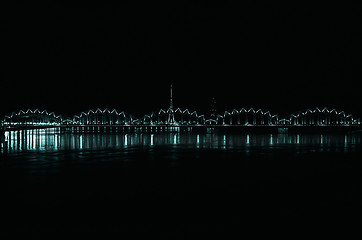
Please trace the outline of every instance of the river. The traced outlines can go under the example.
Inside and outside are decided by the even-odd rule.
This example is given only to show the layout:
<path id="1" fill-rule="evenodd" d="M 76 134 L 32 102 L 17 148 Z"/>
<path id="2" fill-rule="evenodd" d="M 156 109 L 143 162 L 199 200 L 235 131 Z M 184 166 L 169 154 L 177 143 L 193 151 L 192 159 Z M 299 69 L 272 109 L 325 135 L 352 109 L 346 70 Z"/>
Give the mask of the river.
<path id="1" fill-rule="evenodd" d="M 237 134 L 157 133 L 62 133 L 54 129 L 36 129 L 6 132 L 7 145 L 3 147 L 0 156 L 0 169 L 2 218 L 6 220 L 1 229 L 20 232 L 68 231 L 89 232 L 155 232 L 169 236 L 176 236 L 207 232 L 224 233 L 247 231 L 251 229 L 282 228 L 314 228 L 351 225 L 356 223 L 355 219 L 360 186 L 361 134 Z"/>

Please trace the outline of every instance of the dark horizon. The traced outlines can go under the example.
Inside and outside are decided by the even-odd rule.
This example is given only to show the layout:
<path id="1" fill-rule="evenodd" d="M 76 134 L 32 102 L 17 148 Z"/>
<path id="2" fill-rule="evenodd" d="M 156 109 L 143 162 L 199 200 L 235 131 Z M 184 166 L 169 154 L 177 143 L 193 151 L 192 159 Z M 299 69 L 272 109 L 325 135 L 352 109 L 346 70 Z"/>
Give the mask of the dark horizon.
<path id="1" fill-rule="evenodd" d="M 138 116 L 169 107 L 169 85 L 174 85 L 174 107 L 191 109 L 208 115 L 210 100 L 215 97 L 218 112 L 239 108 L 261 108 L 280 115 L 288 114 L 309 108 L 320 107 L 335 108 L 358 117 L 362 117 L 362 106 L 358 81 L 361 77 L 361 5 L 307 5 L 247 4 L 243 5 L 219 4 L 208 2 L 203 4 L 189 3 L 147 4 L 91 5 L 70 5 L 55 3 L 39 6 L 29 3 L 13 5 L 3 9 L 6 20 L 1 25 L 4 64 L 1 73 L 1 115 L 24 109 L 45 109 L 49 111 L 71 116 L 90 109 L 103 108 L 116 109 Z"/>

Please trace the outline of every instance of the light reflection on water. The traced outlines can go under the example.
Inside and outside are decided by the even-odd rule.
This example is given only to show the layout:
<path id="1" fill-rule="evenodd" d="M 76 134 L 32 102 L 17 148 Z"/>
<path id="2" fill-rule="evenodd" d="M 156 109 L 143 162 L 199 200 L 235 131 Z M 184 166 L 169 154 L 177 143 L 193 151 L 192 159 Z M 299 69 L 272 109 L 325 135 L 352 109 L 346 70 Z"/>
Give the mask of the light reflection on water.
<path id="1" fill-rule="evenodd" d="M 76 150 L 118 148 L 124 148 L 140 146 L 144 147 L 167 146 L 180 146 L 188 148 L 223 149 L 243 148 L 252 147 L 267 147 L 271 148 L 276 147 L 316 147 L 322 150 L 327 150 L 330 148 L 341 151 L 352 151 L 354 146 L 359 146 L 361 142 L 361 135 L 339 134 L 220 134 L 216 133 L 212 134 L 182 133 L 110 133 L 106 134 L 90 133 L 61 133 L 55 128 L 43 129 L 23 130 L 6 132 L 6 136 L 8 143 L 7 148 L 9 152 L 15 152 L 32 150 L 41 151 Z"/>

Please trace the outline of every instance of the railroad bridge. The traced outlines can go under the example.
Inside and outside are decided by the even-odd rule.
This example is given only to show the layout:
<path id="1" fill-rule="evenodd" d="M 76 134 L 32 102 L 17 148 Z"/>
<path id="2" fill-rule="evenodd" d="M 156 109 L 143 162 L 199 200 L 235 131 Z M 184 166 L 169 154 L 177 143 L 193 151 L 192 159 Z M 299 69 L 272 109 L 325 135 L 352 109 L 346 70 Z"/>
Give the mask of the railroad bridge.
<path id="1" fill-rule="evenodd" d="M 209 116 L 205 115 L 190 109 L 173 108 L 172 87 L 171 85 L 170 98 L 170 104 L 168 108 L 152 112 L 143 116 L 137 117 L 128 113 L 114 109 L 98 109 L 82 112 L 72 117 L 68 117 L 45 110 L 34 109 L 22 110 L 10 114 L 3 117 L 1 121 L 2 127 L 6 129 L 21 129 L 55 127 L 113 127 L 118 127 L 121 129 L 157 129 L 192 128 L 228 128 L 232 127 L 253 128 L 259 127 L 278 128 L 303 127 L 334 128 L 342 127 L 345 128 L 352 128 L 361 127 L 361 120 L 343 111 L 339 111 L 334 108 L 331 109 L 318 107 L 302 110 L 284 117 L 266 110 L 250 108 L 244 108 L 234 109 Z"/>
<path id="2" fill-rule="evenodd" d="M 282 118 L 276 114 L 260 109 L 247 108 L 235 109 L 218 114 L 212 118 L 192 110 L 176 108 L 161 109 L 141 117 L 136 117 L 128 113 L 121 111 L 105 109 L 99 109 L 86 111 L 72 117 L 65 117 L 59 114 L 37 109 L 33 110 L 29 109 L 25 111 L 21 111 L 4 116 L 1 122 L 2 126 L 9 129 L 20 128 L 51 127 L 64 126 L 62 127 L 91 126 L 144 127 L 153 127 L 157 126 L 168 127 L 228 127 L 232 126 L 257 127 L 290 127 L 294 126 L 305 127 L 310 127 L 314 126 L 323 127 L 352 127 L 361 126 L 360 119 L 354 117 L 350 114 L 334 109 L 320 108 L 316 108 L 304 110 L 290 115 L 285 118 Z"/>

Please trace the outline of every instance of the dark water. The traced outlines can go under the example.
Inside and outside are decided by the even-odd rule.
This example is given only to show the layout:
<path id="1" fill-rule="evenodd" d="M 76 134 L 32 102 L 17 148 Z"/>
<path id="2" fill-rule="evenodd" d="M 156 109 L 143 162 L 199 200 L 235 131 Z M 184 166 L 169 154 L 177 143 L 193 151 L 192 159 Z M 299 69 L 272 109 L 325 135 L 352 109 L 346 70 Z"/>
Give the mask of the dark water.
<path id="1" fill-rule="evenodd" d="M 223 234 L 264 233 L 271 230 L 285 234 L 288 230 L 303 231 L 326 228 L 330 232 L 346 227 L 351 228 L 360 224 L 360 186 L 361 134 L 330 134 L 326 135 L 286 134 L 200 134 L 186 133 L 82 134 L 60 133 L 55 129 L 12 132 L 7 133 L 8 145 L 6 150 L 2 150 L 0 165 L 2 219 L 6 219 L 0 228 L 4 231 L 29 232 L 61 232 L 66 231 L 108 233 L 114 232 L 155 233 L 161 238 L 187 238 L 191 235 L 208 233 Z"/>

